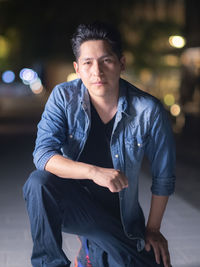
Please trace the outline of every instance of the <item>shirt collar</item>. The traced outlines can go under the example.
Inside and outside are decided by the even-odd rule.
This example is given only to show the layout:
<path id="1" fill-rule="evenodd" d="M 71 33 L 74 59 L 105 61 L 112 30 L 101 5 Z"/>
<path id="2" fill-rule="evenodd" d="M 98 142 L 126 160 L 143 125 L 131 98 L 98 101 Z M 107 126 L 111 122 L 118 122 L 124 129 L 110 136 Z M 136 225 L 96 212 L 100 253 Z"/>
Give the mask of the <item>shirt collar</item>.
<path id="1" fill-rule="evenodd" d="M 130 116 L 128 112 L 128 107 L 127 94 L 127 90 L 125 82 L 122 78 L 120 78 L 119 83 L 119 98 L 118 103 L 117 114 L 120 114 L 120 118 L 121 117 L 121 113 L 123 113 L 128 116 Z M 81 81 L 81 104 L 84 110 L 90 111 L 90 99 L 88 91 L 84 84 Z"/>
<path id="2" fill-rule="evenodd" d="M 84 110 L 89 110 L 90 106 L 90 99 L 89 94 L 87 89 L 81 80 L 81 104 Z"/>
<path id="3" fill-rule="evenodd" d="M 120 78 L 119 83 L 119 87 L 120 89 L 119 94 L 118 107 L 118 111 L 119 113 L 123 113 L 128 116 L 129 116 L 128 109 L 127 91 L 127 88 L 124 80 Z"/>

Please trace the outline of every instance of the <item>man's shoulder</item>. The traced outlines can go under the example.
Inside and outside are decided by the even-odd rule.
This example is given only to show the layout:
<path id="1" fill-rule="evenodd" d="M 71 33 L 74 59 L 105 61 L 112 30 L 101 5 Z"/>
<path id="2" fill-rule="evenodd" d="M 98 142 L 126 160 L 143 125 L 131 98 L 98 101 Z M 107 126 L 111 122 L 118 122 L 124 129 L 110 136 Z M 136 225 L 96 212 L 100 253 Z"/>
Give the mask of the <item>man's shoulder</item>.
<path id="1" fill-rule="evenodd" d="M 129 105 L 131 105 L 135 107 L 133 108 L 146 109 L 156 109 L 162 105 L 159 99 L 158 99 L 154 96 L 138 88 L 134 85 L 125 80 L 122 80 L 123 83 L 125 88 L 126 88 L 126 93 Z"/>
<path id="2" fill-rule="evenodd" d="M 82 90 L 84 87 L 82 82 L 80 79 L 76 79 L 68 82 L 64 82 L 56 85 L 53 90 L 52 93 L 55 97 L 57 99 L 65 99 L 65 101 L 69 102 L 78 97 L 82 94 Z"/>
<path id="3" fill-rule="evenodd" d="M 82 85 L 82 81 L 80 79 L 76 79 L 68 82 L 64 82 L 56 85 L 53 90 L 55 91 L 62 92 L 66 92 L 70 93 L 71 92 L 76 93 L 80 91 Z"/>

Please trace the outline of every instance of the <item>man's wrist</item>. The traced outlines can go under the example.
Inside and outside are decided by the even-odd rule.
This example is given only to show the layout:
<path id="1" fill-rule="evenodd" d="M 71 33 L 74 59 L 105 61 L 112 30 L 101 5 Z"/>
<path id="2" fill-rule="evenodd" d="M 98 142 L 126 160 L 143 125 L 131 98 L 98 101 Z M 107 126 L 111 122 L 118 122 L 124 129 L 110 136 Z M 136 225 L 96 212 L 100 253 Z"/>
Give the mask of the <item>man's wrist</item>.
<path id="1" fill-rule="evenodd" d="M 156 227 L 148 226 L 147 224 L 146 228 L 146 232 L 160 232 L 160 227 Z"/>
<path id="2" fill-rule="evenodd" d="M 95 176 L 96 169 L 95 171 L 96 167 L 96 166 L 88 164 L 87 165 L 87 170 L 86 171 L 87 175 L 87 179 L 93 180 L 93 179 Z"/>

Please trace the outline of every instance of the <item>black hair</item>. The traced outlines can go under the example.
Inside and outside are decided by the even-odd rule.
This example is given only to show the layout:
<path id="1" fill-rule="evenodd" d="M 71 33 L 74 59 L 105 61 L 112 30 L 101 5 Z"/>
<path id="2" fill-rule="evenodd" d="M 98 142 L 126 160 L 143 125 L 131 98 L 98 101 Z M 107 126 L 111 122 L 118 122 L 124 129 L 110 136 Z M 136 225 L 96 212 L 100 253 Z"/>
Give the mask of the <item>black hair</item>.
<path id="1" fill-rule="evenodd" d="M 77 61 L 80 55 L 80 45 L 86 41 L 95 40 L 103 40 L 107 41 L 110 45 L 112 50 L 117 56 L 120 59 L 122 55 L 122 46 L 120 34 L 114 27 L 109 24 L 108 24 L 101 22 L 96 21 L 96 22 L 89 24 L 80 24 L 77 28 L 71 40 L 72 48 L 74 55 Z"/>

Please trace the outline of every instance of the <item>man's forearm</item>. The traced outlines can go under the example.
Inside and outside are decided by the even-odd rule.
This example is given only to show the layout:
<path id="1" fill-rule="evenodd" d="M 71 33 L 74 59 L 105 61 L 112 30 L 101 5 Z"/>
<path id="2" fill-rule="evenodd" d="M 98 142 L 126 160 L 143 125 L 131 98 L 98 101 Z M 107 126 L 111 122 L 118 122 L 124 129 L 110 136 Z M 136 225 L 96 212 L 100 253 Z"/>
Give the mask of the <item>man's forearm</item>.
<path id="1" fill-rule="evenodd" d="M 167 204 L 168 198 L 168 196 L 160 196 L 152 195 L 151 206 L 148 220 L 146 228 L 145 239 L 146 244 L 145 245 L 145 249 L 149 252 L 152 246 L 153 248 L 157 264 L 160 264 L 162 258 L 165 267 L 167 267 L 171 266 L 170 261 L 170 257 L 168 247 L 168 243 L 164 236 L 161 234 L 160 229 L 163 216 Z"/>
<path id="2" fill-rule="evenodd" d="M 80 162 L 77 162 L 70 159 L 66 158 L 61 155 L 55 155 L 51 158 L 50 158 L 45 167 L 45 170 L 50 172 L 54 174 L 59 177 L 63 178 L 82 179 L 91 179 L 91 176 L 92 170 L 94 167 L 94 166 Z"/>
<path id="3" fill-rule="evenodd" d="M 80 162 L 77 162 L 66 158 L 60 155 L 55 155 L 51 158 L 50 158 L 45 167 L 45 170 L 50 172 L 61 178 L 84 179 L 90 179 L 95 183 L 101 186 L 106 187 L 112 192 L 118 192 L 122 190 L 124 188 L 128 186 L 128 180 L 124 174 L 118 170 L 116 170 L 112 168 L 104 168 Z"/>
<path id="4" fill-rule="evenodd" d="M 149 211 L 149 216 L 147 224 L 147 228 L 152 229 L 159 230 L 160 228 L 163 216 L 168 200 L 168 196 L 162 196 L 152 195 L 151 204 L 150 213 Z"/>

